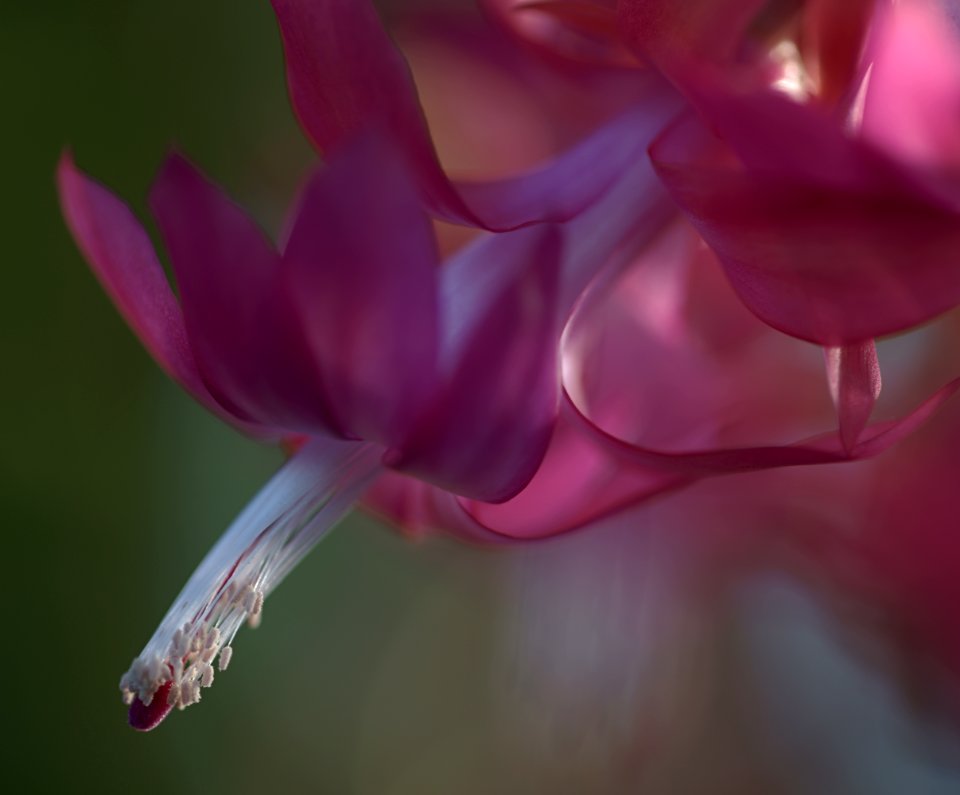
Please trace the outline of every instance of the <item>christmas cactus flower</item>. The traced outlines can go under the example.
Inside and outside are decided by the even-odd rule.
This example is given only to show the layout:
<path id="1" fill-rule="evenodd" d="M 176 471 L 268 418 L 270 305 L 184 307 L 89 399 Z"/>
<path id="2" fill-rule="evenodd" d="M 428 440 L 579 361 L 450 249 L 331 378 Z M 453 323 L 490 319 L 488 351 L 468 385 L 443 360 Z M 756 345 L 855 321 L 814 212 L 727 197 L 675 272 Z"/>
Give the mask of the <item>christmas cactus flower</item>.
<path id="1" fill-rule="evenodd" d="M 497 25 L 560 68 L 563 80 L 544 80 L 510 64 L 506 71 L 565 106 L 561 146 L 534 170 L 486 181 L 453 180 L 441 162 L 408 65 L 368 0 L 272 0 L 283 40 L 291 101 L 302 126 L 326 162 L 308 178 L 276 243 L 180 153 L 166 158 L 148 202 L 171 264 L 176 294 L 142 225 L 123 201 L 63 156 L 57 174 L 63 214 L 78 246 L 129 325 L 165 372 L 215 415 L 254 438 L 285 444 L 292 455 L 203 560 L 120 685 L 135 729 L 151 729 L 174 708 L 190 706 L 230 662 L 238 628 L 259 622 L 266 596 L 357 501 L 414 534 L 438 529 L 479 541 L 526 541 L 558 535 L 714 476 L 871 458 L 912 432 L 960 387 L 960 381 L 924 385 L 876 421 L 881 382 L 876 337 L 923 323 L 960 302 L 953 258 L 959 244 L 953 162 L 955 33 L 932 32 L 938 12 L 927 4 L 853 3 L 842 13 L 828 3 L 561 1 L 484 0 Z M 458 223 L 472 240 L 461 247 L 438 244 L 436 220 Z M 562 81 L 602 96 L 589 110 L 572 105 Z M 939 76 L 916 94 L 908 77 L 923 68 Z M 502 56 L 497 49 L 470 38 L 489 66 Z M 892 117 L 889 108 L 909 100 L 910 120 Z M 475 100 L 487 116 L 497 108 L 479 89 Z M 578 115 L 585 135 L 570 135 L 565 122 Z"/>
<path id="2" fill-rule="evenodd" d="M 232 653 L 231 639 L 243 621 L 258 620 L 264 597 L 384 470 L 396 471 L 461 497 L 496 503 L 515 495 L 533 476 L 551 439 L 559 408 L 559 342 L 566 320 L 586 286 L 616 262 L 619 250 L 639 247 L 662 224 L 664 198 L 648 165 L 640 159 L 617 175 L 616 188 L 568 228 L 545 224 L 479 238 L 442 265 L 416 182 L 406 159 L 386 136 L 373 130 L 338 148 L 300 195 L 280 246 L 276 248 L 242 210 L 178 153 L 168 157 L 151 191 L 150 204 L 170 256 L 180 295 L 176 300 L 146 231 L 122 201 L 63 157 L 58 174 L 63 212 L 80 248 L 126 319 L 161 366 L 202 404 L 242 431 L 261 439 L 296 439 L 300 451 L 238 519 L 201 565 L 121 684 L 135 727 L 152 728 L 172 707 L 192 704 L 213 680 L 214 657 L 225 667 Z M 645 128 L 648 142 L 673 106 L 653 104 L 638 127 L 637 114 L 615 120 L 584 144 L 606 158 L 621 162 L 626 148 L 646 145 L 633 134 Z M 638 224 L 637 208 L 645 203 L 649 209 Z"/>

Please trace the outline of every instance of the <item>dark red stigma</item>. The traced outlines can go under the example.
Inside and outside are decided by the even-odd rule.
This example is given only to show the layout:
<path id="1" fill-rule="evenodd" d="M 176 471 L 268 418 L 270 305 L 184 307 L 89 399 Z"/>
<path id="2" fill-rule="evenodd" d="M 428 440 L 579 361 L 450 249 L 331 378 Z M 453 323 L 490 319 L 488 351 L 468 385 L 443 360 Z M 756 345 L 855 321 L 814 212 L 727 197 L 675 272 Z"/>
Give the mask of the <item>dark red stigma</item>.
<path id="1" fill-rule="evenodd" d="M 135 730 L 143 732 L 151 731 L 165 719 L 173 708 L 168 702 L 169 693 L 173 682 L 167 681 L 158 688 L 149 706 L 145 705 L 137 696 L 130 706 L 128 716 L 129 725 Z"/>

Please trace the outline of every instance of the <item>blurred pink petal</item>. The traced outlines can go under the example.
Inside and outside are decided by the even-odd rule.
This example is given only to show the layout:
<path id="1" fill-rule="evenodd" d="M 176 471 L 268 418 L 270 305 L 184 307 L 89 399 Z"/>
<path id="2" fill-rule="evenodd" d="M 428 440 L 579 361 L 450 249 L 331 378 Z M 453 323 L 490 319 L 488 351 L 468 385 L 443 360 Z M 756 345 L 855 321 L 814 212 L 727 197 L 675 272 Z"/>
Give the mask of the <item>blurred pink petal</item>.
<path id="1" fill-rule="evenodd" d="M 847 138 L 814 110 L 770 94 L 744 97 L 714 96 L 711 105 L 729 137 L 729 147 L 714 138 L 692 114 L 668 129 L 650 150 L 656 169 L 673 196 L 722 263 L 731 282 L 745 304 L 765 322 L 791 335 L 830 346 L 855 343 L 915 326 L 960 303 L 960 278 L 954 264 L 960 245 L 960 229 L 955 212 L 867 144 Z"/>
<path id="2" fill-rule="evenodd" d="M 616 0 L 481 0 L 481 5 L 498 23 L 524 43 L 533 47 L 545 56 L 578 65 L 611 68 L 636 68 L 639 64 L 621 40 L 616 11 Z"/>
<path id="3" fill-rule="evenodd" d="M 78 169 L 69 153 L 64 153 L 59 164 L 57 177 L 62 209 L 73 236 L 88 262 L 124 318 L 163 370 L 209 410 L 231 423 L 245 425 L 239 417 L 216 400 L 209 392 L 201 377 L 187 338 L 182 312 L 146 232 L 127 206 L 112 193 Z"/>
<path id="4" fill-rule="evenodd" d="M 800 36 L 800 49 L 817 86 L 818 97 L 827 104 L 847 105 L 852 101 L 851 88 L 857 86 L 863 65 L 863 43 L 877 0 L 847 0 L 841 4 L 833 0 L 804 0 Z"/>
<path id="5" fill-rule="evenodd" d="M 860 135 L 906 161 L 932 168 L 947 168 L 955 172 L 960 165 L 960 34 L 935 0 L 914 0 L 882 7 L 867 46 L 870 66 Z"/>
<path id="6" fill-rule="evenodd" d="M 323 153 L 335 149 L 352 136 L 372 127 L 390 132 L 407 159 L 431 210 L 446 219 L 504 231 L 540 221 L 567 221 L 596 200 L 626 162 L 596 150 L 600 140 L 590 139 L 537 171 L 497 182 L 453 185 L 439 164 L 407 63 L 386 34 L 369 0 L 272 0 L 285 44 L 288 79 L 293 105 L 307 134 Z M 634 158 L 640 153 L 628 148 L 624 154 Z"/>
<path id="7" fill-rule="evenodd" d="M 670 74 L 674 66 L 688 63 L 692 60 L 709 63 L 730 63 L 739 57 L 748 27 L 764 4 L 764 0 L 688 0 L 682 3 L 669 0 L 621 0 L 618 4 L 618 14 L 625 38 L 639 53 Z"/>
<path id="8" fill-rule="evenodd" d="M 329 413 L 310 354 L 292 322 L 290 307 L 278 290 L 279 256 L 261 231 L 244 212 L 179 155 L 169 157 L 151 190 L 150 203 L 162 232 L 177 279 L 189 337 L 204 379 L 218 398 L 259 423 L 301 431 L 338 429 Z"/>
<path id="9" fill-rule="evenodd" d="M 559 384 L 557 346 L 562 320 L 558 312 L 561 239 L 556 229 L 543 227 L 486 238 L 453 259 L 442 271 L 441 287 L 444 336 L 440 359 L 444 378 L 435 406 L 403 447 L 390 456 L 391 465 L 420 475 L 449 490 L 490 501 L 502 500 L 516 493 L 532 476 L 542 458 L 556 416 Z"/>
<path id="10" fill-rule="evenodd" d="M 437 271 L 439 263 L 432 229 L 401 163 L 378 137 L 367 136 L 344 147 L 327 169 L 314 175 L 301 199 L 297 217 L 282 257 L 282 281 L 291 306 L 295 307 L 338 425 L 353 435 L 389 445 L 400 444 L 438 389 L 439 321 Z"/>

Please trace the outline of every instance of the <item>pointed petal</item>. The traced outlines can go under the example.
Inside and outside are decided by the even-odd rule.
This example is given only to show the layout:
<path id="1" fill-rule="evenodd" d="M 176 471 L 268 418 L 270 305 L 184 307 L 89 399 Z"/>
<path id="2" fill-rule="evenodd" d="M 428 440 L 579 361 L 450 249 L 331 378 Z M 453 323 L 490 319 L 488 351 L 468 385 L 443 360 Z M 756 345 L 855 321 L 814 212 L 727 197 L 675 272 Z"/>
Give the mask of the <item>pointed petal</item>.
<path id="1" fill-rule="evenodd" d="M 881 390 L 881 373 L 875 345 L 872 340 L 858 344 L 825 349 L 828 384 L 838 415 L 840 436 L 845 450 L 851 452 L 867 424 Z"/>
<path id="2" fill-rule="evenodd" d="M 439 165 L 419 103 L 409 67 L 384 30 L 373 6 L 368 0 L 271 0 L 283 39 L 286 56 L 288 85 L 294 109 L 306 133 L 321 152 L 335 149 L 356 134 L 372 126 L 388 130 L 396 135 L 431 205 L 445 216 L 472 219 L 472 213 L 453 189 Z"/>
<path id="3" fill-rule="evenodd" d="M 151 191 L 150 202 L 164 237 L 178 283 L 190 342 L 206 383 L 218 399 L 259 421 L 297 431 L 336 430 L 316 381 L 315 366 L 278 290 L 279 258 L 267 239 L 247 215 L 182 157 L 174 154 L 166 161 Z"/>
<path id="4" fill-rule="evenodd" d="M 316 175 L 307 187 L 283 259 L 283 281 L 320 369 L 322 380 L 338 422 L 354 434 L 390 445 L 399 444 L 436 390 L 438 349 L 438 258 L 431 224 L 421 209 L 417 193 L 401 160 L 383 140 L 366 134 L 337 153 L 327 170 Z"/>
<path id="5" fill-rule="evenodd" d="M 447 381 L 431 414 L 406 445 L 390 453 L 389 465 L 416 475 L 456 493 L 490 501 L 504 500 L 518 491 L 534 473 L 548 444 L 557 410 L 558 380 L 557 352 L 560 323 L 557 312 L 559 265 L 561 242 L 556 228 L 539 227 L 528 230 L 492 236 L 467 249 L 444 268 L 442 287 L 444 340 L 440 363 Z"/>
<path id="6" fill-rule="evenodd" d="M 126 321 L 162 369 L 204 406 L 228 421 L 236 422 L 236 417 L 228 412 L 213 398 L 201 378 L 188 341 L 181 310 L 167 280 L 148 235 L 127 206 L 103 186 L 90 178 L 76 167 L 69 153 L 64 153 L 58 166 L 57 180 L 63 212 L 74 238 L 94 272 Z"/>

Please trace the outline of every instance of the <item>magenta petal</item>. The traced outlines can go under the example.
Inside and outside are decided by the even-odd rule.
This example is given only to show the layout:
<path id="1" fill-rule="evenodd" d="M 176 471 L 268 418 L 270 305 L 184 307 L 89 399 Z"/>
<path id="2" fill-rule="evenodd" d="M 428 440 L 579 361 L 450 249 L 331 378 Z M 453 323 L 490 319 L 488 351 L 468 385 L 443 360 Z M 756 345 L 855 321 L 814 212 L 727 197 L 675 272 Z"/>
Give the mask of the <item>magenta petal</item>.
<path id="1" fill-rule="evenodd" d="M 508 31 L 529 46 L 533 46 L 548 58 L 559 58 L 574 65 L 634 68 L 638 65 L 621 40 L 616 11 L 617 0 L 478 0 L 481 8 Z"/>
<path id="2" fill-rule="evenodd" d="M 736 164 L 731 153 L 691 114 L 665 132 L 650 150 L 655 166 L 672 195 L 719 258 L 731 282 L 746 305 L 766 323 L 794 336 L 831 346 L 854 343 L 915 326 L 960 303 L 960 271 L 955 267 L 960 245 L 958 217 L 900 176 L 893 165 L 853 141 L 827 135 L 822 125 L 809 122 L 810 109 L 764 98 L 759 105 L 737 101 L 723 117 L 744 155 L 751 139 L 746 130 L 753 118 L 753 139 L 761 134 L 760 127 L 778 115 L 775 140 L 764 148 L 753 148 L 747 166 Z M 810 148 L 804 132 L 818 135 L 817 147 Z M 744 112 L 733 130 L 734 107 Z"/>
<path id="3" fill-rule="evenodd" d="M 644 102 L 609 122 L 570 149 L 539 168 L 520 176 L 492 182 L 457 183 L 457 188 L 469 206 L 475 209 L 486 227 L 492 229 L 514 229 L 535 221 L 564 222 L 574 218 L 606 197 L 608 189 L 628 170 L 645 161 L 652 120 L 667 117 L 679 107 L 678 98 L 662 85 L 651 85 L 650 94 Z"/>
<path id="4" fill-rule="evenodd" d="M 267 239 L 246 214 L 183 158 L 175 154 L 166 161 L 151 191 L 150 202 L 164 237 L 178 283 L 189 339 L 205 382 L 218 399 L 249 418 L 295 431 L 337 430 L 316 379 L 315 367 L 279 291 L 279 257 Z"/>
<path id="5" fill-rule="evenodd" d="M 934 2 L 881 5 L 868 48 L 871 64 L 860 134 L 906 160 L 934 167 L 960 166 L 960 42 L 953 22 L 946 14 L 946 7 Z"/>
<path id="6" fill-rule="evenodd" d="M 460 500 L 466 513 L 489 537 L 475 531 L 471 535 L 482 540 L 531 540 L 550 537 L 575 530 L 627 509 L 653 497 L 681 487 L 692 481 L 686 475 L 634 465 L 625 465 L 619 456 L 562 415 L 543 461 L 532 479 L 518 495 L 500 504 Z M 456 532 L 465 533 L 461 522 L 452 526 Z"/>
<path id="7" fill-rule="evenodd" d="M 560 324 L 557 308 L 561 242 L 557 229 L 547 226 L 485 238 L 456 257 L 442 271 L 442 313 L 444 332 L 441 365 L 446 381 L 432 412 L 406 445 L 390 454 L 388 464 L 458 494 L 493 502 L 511 497 L 530 479 L 542 459 L 556 418 L 559 381 L 557 355 Z"/>
<path id="8" fill-rule="evenodd" d="M 409 67 L 384 30 L 373 6 L 368 0 L 272 0 L 285 48 L 288 84 L 294 109 L 305 131 L 322 153 L 334 149 L 358 133 L 373 126 L 389 130 L 397 137 L 431 205 L 445 217 L 472 219 L 472 214 L 450 184 L 439 165 L 419 102 Z"/>
<path id="9" fill-rule="evenodd" d="M 721 63 L 731 61 L 738 55 L 742 41 L 750 23 L 766 0 L 627 0 L 618 2 L 618 15 L 625 40 L 642 55 L 668 71 L 672 66 L 685 64 L 693 60 Z"/>
<path id="10" fill-rule="evenodd" d="M 840 436 L 845 449 L 851 452 L 867 424 L 881 390 L 881 373 L 875 345 L 872 340 L 863 343 L 825 349 L 828 384 L 838 415 Z"/>
<path id="11" fill-rule="evenodd" d="M 618 133 L 624 122 L 616 122 L 547 165 L 528 174 L 488 183 L 468 183 L 454 187 L 440 166 L 406 61 L 384 30 L 370 0 L 272 0 L 285 46 L 288 82 L 293 106 L 307 134 L 322 153 L 334 150 L 368 128 L 388 131 L 398 142 L 432 212 L 448 220 L 498 230 L 508 230 L 543 221 L 566 221 L 595 201 L 628 163 L 641 155 L 638 142 Z"/>
<path id="12" fill-rule="evenodd" d="M 429 399 L 436 394 L 438 347 L 438 260 L 432 228 L 403 164 L 382 140 L 367 134 L 337 153 L 327 170 L 315 176 L 306 189 L 283 258 L 283 280 L 320 369 L 321 378 L 339 423 L 356 435 L 390 445 L 399 444 Z"/>
<path id="13" fill-rule="evenodd" d="M 172 291 L 148 235 L 127 206 L 107 189 L 77 169 L 69 153 L 65 153 L 58 166 L 57 179 L 64 216 L 80 249 L 124 318 L 159 365 L 205 407 L 229 421 L 237 422 L 211 395 L 201 378 L 187 339 L 182 312 Z"/>
<path id="14" fill-rule="evenodd" d="M 628 443 L 605 432 L 584 416 L 568 396 L 563 404 L 566 411 L 588 431 L 593 433 L 624 461 L 634 465 L 691 477 L 702 477 L 775 468 L 835 463 L 874 457 L 912 433 L 932 415 L 937 409 L 960 389 L 960 378 L 943 386 L 911 412 L 898 419 L 867 426 L 860 435 L 860 441 L 847 451 L 836 433 L 828 433 L 791 445 L 736 447 L 684 452 L 666 452 Z"/>

